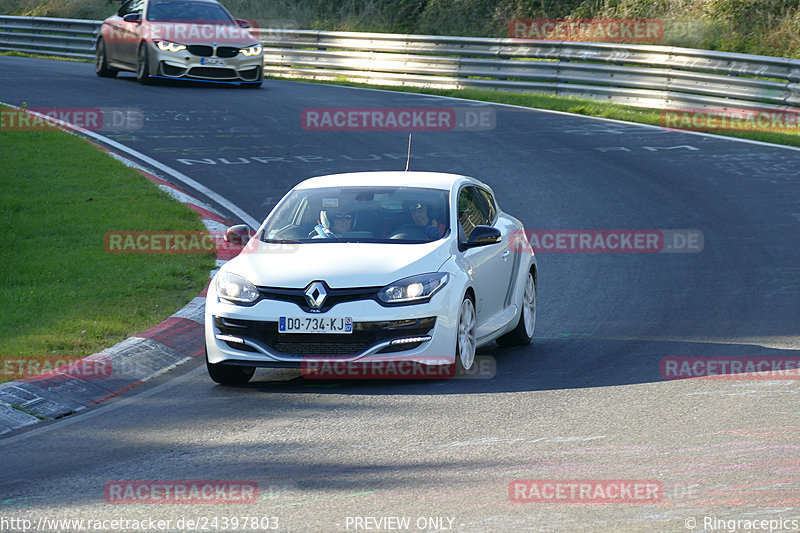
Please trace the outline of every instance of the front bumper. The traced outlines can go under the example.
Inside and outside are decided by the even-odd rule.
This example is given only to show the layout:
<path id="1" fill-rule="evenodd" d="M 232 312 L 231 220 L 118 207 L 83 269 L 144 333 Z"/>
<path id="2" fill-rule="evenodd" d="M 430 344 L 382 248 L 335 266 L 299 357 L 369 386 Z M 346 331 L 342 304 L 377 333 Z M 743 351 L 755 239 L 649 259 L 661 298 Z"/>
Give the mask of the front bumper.
<path id="1" fill-rule="evenodd" d="M 349 362 L 410 361 L 425 365 L 448 365 L 454 363 L 458 306 L 452 306 L 447 285 L 427 302 L 421 304 L 386 307 L 373 300 L 363 300 L 339 303 L 325 313 L 308 313 L 292 302 L 272 300 L 262 300 L 251 306 L 241 306 L 218 300 L 213 281 L 206 297 L 205 336 L 208 361 L 213 364 L 222 363 L 259 367 L 300 368 L 302 364 L 312 361 Z M 353 334 L 279 334 L 277 325 L 280 316 L 319 318 L 324 316 L 349 317 L 353 318 Z"/>
<path id="2" fill-rule="evenodd" d="M 149 47 L 150 67 L 152 75 L 156 77 L 210 81 L 245 82 L 259 82 L 263 80 L 263 55 L 247 56 L 238 51 L 239 47 L 235 46 L 223 46 L 191 45 L 185 50 L 178 52 L 163 51 L 152 42 Z"/>

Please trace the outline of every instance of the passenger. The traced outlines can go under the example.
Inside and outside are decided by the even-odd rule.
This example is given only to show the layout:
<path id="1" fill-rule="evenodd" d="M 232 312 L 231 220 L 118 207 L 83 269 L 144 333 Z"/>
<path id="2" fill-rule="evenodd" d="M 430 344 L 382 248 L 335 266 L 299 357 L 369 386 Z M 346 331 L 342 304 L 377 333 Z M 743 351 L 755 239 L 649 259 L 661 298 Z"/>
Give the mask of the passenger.
<path id="1" fill-rule="evenodd" d="M 436 219 L 432 219 L 429 217 L 427 204 L 416 202 L 411 205 L 410 208 L 411 217 L 414 223 L 420 226 L 427 236 L 434 240 L 442 237 L 446 229 L 444 224 L 439 223 Z"/>

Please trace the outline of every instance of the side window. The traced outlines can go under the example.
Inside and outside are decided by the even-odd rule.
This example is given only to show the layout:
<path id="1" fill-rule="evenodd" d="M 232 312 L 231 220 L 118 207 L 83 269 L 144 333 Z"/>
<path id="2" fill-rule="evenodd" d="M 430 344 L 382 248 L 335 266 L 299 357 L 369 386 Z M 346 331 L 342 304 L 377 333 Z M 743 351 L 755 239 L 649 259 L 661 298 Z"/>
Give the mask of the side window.
<path id="1" fill-rule="evenodd" d="M 459 223 L 463 231 L 463 236 L 465 239 L 469 237 L 473 229 L 478 225 L 487 225 L 491 223 L 480 198 L 480 194 L 476 188 L 472 187 L 466 187 L 459 193 L 458 206 L 458 215 Z"/>
<path id="2" fill-rule="evenodd" d="M 144 5 L 144 0 L 133 0 L 131 7 L 131 11 L 129 12 L 136 14 L 141 14 L 143 13 Z"/>
<path id="3" fill-rule="evenodd" d="M 120 7 L 117 13 L 118 17 L 123 17 L 128 14 L 131 13 L 131 8 L 132 4 L 134 4 L 136 0 L 128 0 Z"/>
<path id="4" fill-rule="evenodd" d="M 485 206 L 487 211 L 487 215 L 490 223 L 494 222 L 497 212 L 496 204 L 493 197 L 487 190 L 483 189 L 478 189 L 484 201 Z"/>
<path id="5" fill-rule="evenodd" d="M 144 0 L 129 0 L 122 5 L 117 13 L 118 16 L 123 17 L 129 14 L 141 14 L 143 10 L 144 4 Z"/>

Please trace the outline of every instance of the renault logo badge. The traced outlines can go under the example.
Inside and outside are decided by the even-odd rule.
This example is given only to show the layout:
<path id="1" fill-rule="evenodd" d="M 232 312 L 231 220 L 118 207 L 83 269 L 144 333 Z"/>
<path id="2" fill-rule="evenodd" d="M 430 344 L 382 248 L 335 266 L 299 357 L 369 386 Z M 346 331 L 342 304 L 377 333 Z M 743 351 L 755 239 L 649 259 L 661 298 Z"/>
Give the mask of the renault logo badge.
<path id="1" fill-rule="evenodd" d="M 306 301 L 308 302 L 309 306 L 315 309 L 321 308 L 327 296 L 327 292 L 323 284 L 320 282 L 315 281 L 309 285 L 304 293 Z"/>

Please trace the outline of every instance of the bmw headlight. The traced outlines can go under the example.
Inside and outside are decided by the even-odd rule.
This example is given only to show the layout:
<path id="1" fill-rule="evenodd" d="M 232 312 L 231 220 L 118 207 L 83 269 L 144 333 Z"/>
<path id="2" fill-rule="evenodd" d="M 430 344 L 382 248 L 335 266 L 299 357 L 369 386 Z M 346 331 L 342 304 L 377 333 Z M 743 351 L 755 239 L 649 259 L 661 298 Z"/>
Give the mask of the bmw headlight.
<path id="1" fill-rule="evenodd" d="M 155 41 L 159 49 L 163 51 L 176 52 L 176 53 L 185 50 L 187 47 L 184 45 L 166 41 Z"/>
<path id="2" fill-rule="evenodd" d="M 378 296 L 382 302 L 391 304 L 400 303 L 411 303 L 420 302 L 428 299 L 446 284 L 449 278 L 448 273 L 429 273 L 405 278 L 380 289 Z"/>
<path id="3" fill-rule="evenodd" d="M 254 285 L 243 277 L 229 272 L 222 272 L 217 276 L 216 287 L 219 298 L 235 303 L 254 303 L 259 297 L 259 291 Z"/>
<path id="4" fill-rule="evenodd" d="M 255 45 L 241 49 L 238 51 L 246 56 L 256 56 L 262 53 L 263 49 L 262 45 Z"/>

